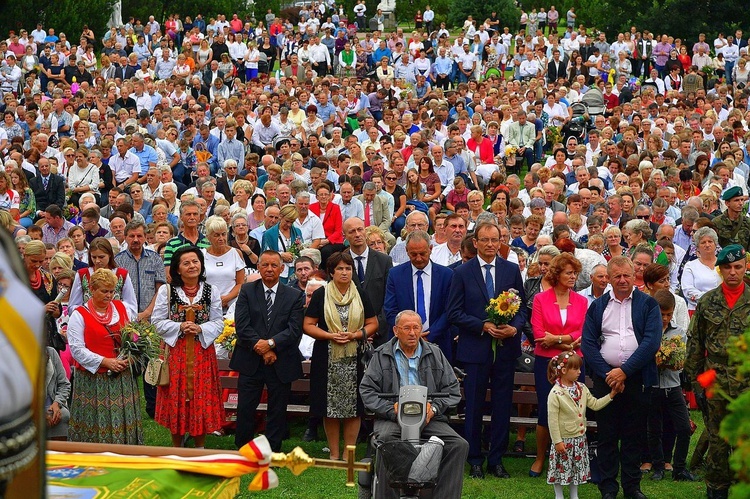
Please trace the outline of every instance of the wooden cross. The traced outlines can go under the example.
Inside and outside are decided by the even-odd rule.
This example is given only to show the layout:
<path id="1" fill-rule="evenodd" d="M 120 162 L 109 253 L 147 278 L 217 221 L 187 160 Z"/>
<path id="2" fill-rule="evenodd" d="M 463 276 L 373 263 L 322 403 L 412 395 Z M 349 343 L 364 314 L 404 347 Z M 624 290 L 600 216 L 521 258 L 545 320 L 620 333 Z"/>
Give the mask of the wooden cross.
<path id="1" fill-rule="evenodd" d="M 335 469 L 346 469 L 347 473 L 347 480 L 346 485 L 349 487 L 355 487 L 354 474 L 355 471 L 364 471 L 369 472 L 371 469 L 371 463 L 356 462 L 355 458 L 355 446 L 350 445 L 345 447 L 346 461 L 311 458 L 299 447 L 295 447 L 290 453 L 274 453 L 272 456 L 271 465 L 277 467 L 287 467 L 293 474 L 298 475 L 308 468 L 313 467 Z"/>

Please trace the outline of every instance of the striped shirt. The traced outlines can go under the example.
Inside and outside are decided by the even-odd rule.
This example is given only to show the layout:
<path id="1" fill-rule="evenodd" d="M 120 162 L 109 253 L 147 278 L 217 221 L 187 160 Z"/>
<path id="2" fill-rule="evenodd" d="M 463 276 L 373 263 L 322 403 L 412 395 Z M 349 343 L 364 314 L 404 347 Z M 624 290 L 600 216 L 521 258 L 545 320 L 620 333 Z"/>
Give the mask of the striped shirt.
<path id="1" fill-rule="evenodd" d="M 210 247 L 210 243 L 206 237 L 201 233 L 200 233 L 196 244 L 186 238 L 181 234 L 169 240 L 165 248 L 164 255 L 164 267 L 171 265 L 172 256 L 174 255 L 175 251 L 185 246 L 195 246 L 200 249 L 205 249 Z"/>

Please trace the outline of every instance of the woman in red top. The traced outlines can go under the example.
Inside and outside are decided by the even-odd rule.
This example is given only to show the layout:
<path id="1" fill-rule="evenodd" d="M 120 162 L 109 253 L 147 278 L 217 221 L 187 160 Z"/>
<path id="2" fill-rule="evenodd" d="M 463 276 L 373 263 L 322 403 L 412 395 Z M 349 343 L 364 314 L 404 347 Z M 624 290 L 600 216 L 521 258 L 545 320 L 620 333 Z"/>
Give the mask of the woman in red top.
<path id="1" fill-rule="evenodd" d="M 125 307 L 121 301 L 113 299 L 118 278 L 112 270 L 102 268 L 95 271 L 89 279 L 91 298 L 71 314 L 67 332 L 71 353 L 76 363 L 69 435 L 71 441 L 136 445 L 143 445 L 139 392 L 136 379 L 127 362 L 118 358 L 118 351 L 120 343 L 120 331 L 130 320 Z"/>
<path id="2" fill-rule="evenodd" d="M 589 300 L 573 290 L 578 276 L 582 268 L 581 264 L 571 253 L 562 253 L 553 259 L 545 276 L 554 286 L 534 296 L 531 321 L 535 345 L 535 382 L 538 401 L 537 446 L 537 456 L 529 472 L 529 476 L 536 477 L 540 475 L 550 446 L 550 441 L 547 414 L 547 399 L 551 390 L 551 386 L 545 374 L 550 360 L 564 351 L 574 351 L 580 356 L 579 345 Z"/>
<path id="3" fill-rule="evenodd" d="M 471 136 L 466 143 L 467 149 L 475 153 L 476 156 L 482 164 L 494 164 L 494 152 L 493 141 L 483 136 L 482 127 L 478 125 L 475 125 L 470 128 Z"/>
<path id="4" fill-rule="evenodd" d="M 324 182 L 317 187 L 316 192 L 317 202 L 310 205 L 309 210 L 320 218 L 322 223 L 326 238 L 323 241 L 324 245 L 333 244 L 343 244 L 343 224 L 342 215 L 339 206 L 331 201 L 331 191 L 329 186 Z"/>

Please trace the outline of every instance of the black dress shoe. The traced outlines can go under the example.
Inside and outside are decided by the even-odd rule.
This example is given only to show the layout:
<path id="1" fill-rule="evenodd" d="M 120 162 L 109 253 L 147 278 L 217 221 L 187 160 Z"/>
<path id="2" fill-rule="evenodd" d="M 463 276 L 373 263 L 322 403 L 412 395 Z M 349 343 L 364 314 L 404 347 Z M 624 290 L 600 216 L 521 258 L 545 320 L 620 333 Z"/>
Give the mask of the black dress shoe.
<path id="1" fill-rule="evenodd" d="M 663 469 L 654 469 L 650 478 L 650 479 L 654 481 L 660 481 L 663 479 L 665 474 Z"/>
<path id="2" fill-rule="evenodd" d="M 617 495 L 618 494 L 611 492 L 607 492 L 609 493 L 605 493 L 602 495 L 602 499 L 616 499 Z"/>
<path id="3" fill-rule="evenodd" d="M 471 465 L 470 467 L 469 478 L 483 479 L 485 476 L 484 472 L 481 465 Z"/>
<path id="4" fill-rule="evenodd" d="M 499 478 L 510 478 L 510 475 L 506 470 L 502 464 L 497 464 L 497 465 L 489 467 L 489 472 L 493 475 Z"/>
<path id="5" fill-rule="evenodd" d="M 647 497 L 642 491 L 638 490 L 628 494 L 625 494 L 625 499 L 647 499 Z"/>
<path id="6" fill-rule="evenodd" d="M 318 440 L 318 436 L 317 431 L 310 428 L 308 428 L 305 432 L 302 439 L 306 442 L 309 442 Z"/>
<path id="7" fill-rule="evenodd" d="M 690 481 L 690 482 L 699 480 L 699 477 L 688 470 L 686 469 L 676 473 L 673 472 L 673 480 L 676 481 Z"/>

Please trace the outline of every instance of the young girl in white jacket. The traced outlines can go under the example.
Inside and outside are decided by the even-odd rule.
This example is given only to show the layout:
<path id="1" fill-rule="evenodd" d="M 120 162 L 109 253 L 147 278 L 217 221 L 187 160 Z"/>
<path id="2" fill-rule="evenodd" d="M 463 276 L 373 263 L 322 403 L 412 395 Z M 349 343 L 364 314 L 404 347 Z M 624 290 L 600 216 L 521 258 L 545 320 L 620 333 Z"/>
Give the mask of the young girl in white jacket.
<path id="1" fill-rule="evenodd" d="M 592 395 L 586 385 L 578 381 L 583 363 L 582 358 L 573 352 L 564 352 L 551 359 L 548 368 L 548 378 L 553 387 L 548 398 L 548 419 L 551 444 L 547 482 L 553 485 L 556 499 L 563 499 L 563 485 L 569 485 L 571 499 L 578 499 L 578 485 L 587 482 L 590 477 L 590 470 L 586 434 L 586 408 L 598 410 L 608 405 L 617 393 L 614 388 L 608 396 L 597 399 Z"/>

